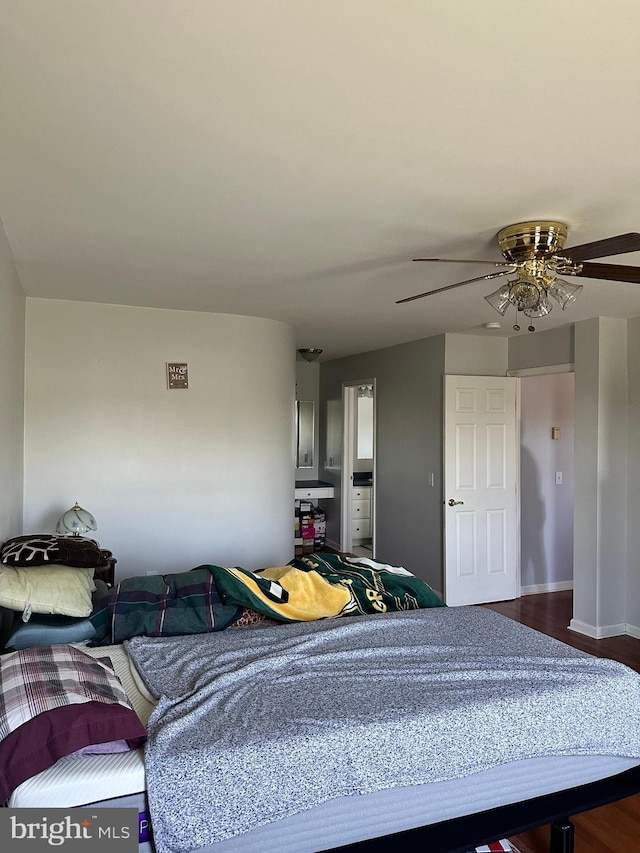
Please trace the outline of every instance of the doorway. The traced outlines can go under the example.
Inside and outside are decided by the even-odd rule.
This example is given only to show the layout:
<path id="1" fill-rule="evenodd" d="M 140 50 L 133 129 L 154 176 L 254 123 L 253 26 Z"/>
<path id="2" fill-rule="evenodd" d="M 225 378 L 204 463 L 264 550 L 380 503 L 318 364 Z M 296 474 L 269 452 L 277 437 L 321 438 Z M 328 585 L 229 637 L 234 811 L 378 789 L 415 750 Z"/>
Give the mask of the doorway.
<path id="1" fill-rule="evenodd" d="M 574 473 L 574 373 L 569 371 L 552 373 L 535 373 L 520 377 L 521 467 L 521 591 L 523 595 L 573 589 Z"/>
<path id="2" fill-rule="evenodd" d="M 375 379 L 368 379 L 343 384 L 343 463 L 341 479 L 341 550 L 359 556 L 373 558 L 375 550 L 375 447 L 376 443 L 375 422 Z"/>

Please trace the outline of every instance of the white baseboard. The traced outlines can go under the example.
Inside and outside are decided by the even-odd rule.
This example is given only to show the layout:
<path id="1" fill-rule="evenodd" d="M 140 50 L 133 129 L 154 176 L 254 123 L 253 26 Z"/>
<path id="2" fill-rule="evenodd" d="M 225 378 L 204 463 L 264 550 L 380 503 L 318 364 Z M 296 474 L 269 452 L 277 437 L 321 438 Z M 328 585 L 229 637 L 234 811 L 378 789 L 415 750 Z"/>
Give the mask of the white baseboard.
<path id="1" fill-rule="evenodd" d="M 630 625 L 628 622 L 626 625 L 626 634 L 637 639 L 640 639 L 640 626 Z"/>
<path id="2" fill-rule="evenodd" d="M 613 625 L 598 627 L 582 622 L 579 620 L 572 619 L 568 627 L 572 630 L 594 639 L 602 639 L 615 636 L 627 635 L 629 626 L 625 623 L 621 623 Z"/>
<path id="3" fill-rule="evenodd" d="M 541 584 L 522 586 L 520 592 L 522 596 L 541 593 L 554 592 L 568 590 L 572 590 L 574 585 L 572 581 L 565 581 L 561 582 L 556 582 Z"/>
<path id="4" fill-rule="evenodd" d="M 341 550 L 340 543 L 333 540 L 327 539 L 325 539 L 325 543 L 327 547 L 331 548 L 332 550 L 339 551 Z"/>

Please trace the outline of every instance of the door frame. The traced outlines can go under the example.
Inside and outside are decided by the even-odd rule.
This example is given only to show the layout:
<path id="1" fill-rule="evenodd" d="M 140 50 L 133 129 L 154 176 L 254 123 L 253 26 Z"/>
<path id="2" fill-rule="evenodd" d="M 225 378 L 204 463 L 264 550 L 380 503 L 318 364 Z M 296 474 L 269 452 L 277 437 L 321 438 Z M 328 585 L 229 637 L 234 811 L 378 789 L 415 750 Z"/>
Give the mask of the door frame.
<path id="1" fill-rule="evenodd" d="M 373 414 L 373 455 L 371 501 L 372 522 L 371 526 L 372 556 L 375 556 L 376 532 L 376 466 L 377 462 L 376 395 L 376 380 L 370 379 L 349 380 L 342 383 L 342 400 L 343 422 L 341 488 L 340 551 L 351 552 L 353 547 L 352 503 L 353 469 L 355 457 L 354 450 L 356 435 L 356 424 L 357 386 L 373 384 L 374 409 Z"/>
<path id="2" fill-rule="evenodd" d="M 521 569 L 520 565 L 521 557 L 521 508 L 522 500 L 520 470 L 521 448 L 522 443 L 521 434 L 521 378 L 536 376 L 571 373 L 575 375 L 575 363 L 571 362 L 537 367 L 508 370 L 506 375 L 517 379 L 516 407 L 517 421 L 517 428 L 521 438 L 518 444 L 518 517 L 519 563 L 518 573 L 519 583 L 519 596 L 522 597 Z M 572 580 L 570 588 L 575 590 L 575 555 L 572 567 Z M 574 529 L 575 527 L 575 495 L 574 497 Z M 536 594 L 530 590 L 527 594 Z"/>

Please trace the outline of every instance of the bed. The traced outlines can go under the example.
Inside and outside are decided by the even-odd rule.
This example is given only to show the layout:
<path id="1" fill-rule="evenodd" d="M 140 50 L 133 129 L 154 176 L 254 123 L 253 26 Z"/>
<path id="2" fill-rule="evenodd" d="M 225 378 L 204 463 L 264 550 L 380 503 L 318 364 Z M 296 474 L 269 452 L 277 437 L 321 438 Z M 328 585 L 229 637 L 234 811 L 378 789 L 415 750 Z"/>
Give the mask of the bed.
<path id="1" fill-rule="evenodd" d="M 394 584 L 407 584 L 415 596 L 415 581 L 381 568 L 400 605 L 396 610 L 379 606 L 384 593 L 363 594 L 373 609 L 363 614 L 351 589 L 349 618 L 273 620 L 294 596 L 282 571 L 259 587 L 244 587 L 244 604 L 266 602 L 267 617 L 240 628 L 170 636 L 128 636 L 122 643 L 83 648 L 83 654 L 110 660 L 148 734 L 145 748 L 111 755 L 86 755 L 64 758 L 16 786 L 8 806 L 133 806 L 141 816 L 141 852 L 253 853 L 258 851 L 389 850 L 392 844 L 417 845 L 442 853 L 465 850 L 538 824 L 556 821 L 556 849 L 570 850 L 570 823 L 562 831 L 559 819 L 640 790 L 640 676 L 620 664 L 588 656 L 484 608 L 407 607 Z M 144 836 L 151 821 L 154 837 Z"/>

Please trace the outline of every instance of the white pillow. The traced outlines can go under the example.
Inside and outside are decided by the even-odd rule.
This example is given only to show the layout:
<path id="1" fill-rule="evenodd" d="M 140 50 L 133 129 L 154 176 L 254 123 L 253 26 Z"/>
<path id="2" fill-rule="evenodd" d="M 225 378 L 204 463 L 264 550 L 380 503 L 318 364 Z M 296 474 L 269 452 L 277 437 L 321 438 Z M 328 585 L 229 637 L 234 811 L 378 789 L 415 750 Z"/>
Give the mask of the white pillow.
<path id="1" fill-rule="evenodd" d="M 79 568 L 61 565 L 42 566 L 30 568 L 14 568 L 4 565 L 0 569 L 0 606 L 23 613 L 23 621 L 28 621 L 31 613 L 56 614 L 85 618 L 92 613 L 92 598 L 91 594 L 95 587 L 93 579 L 94 568 Z"/>

